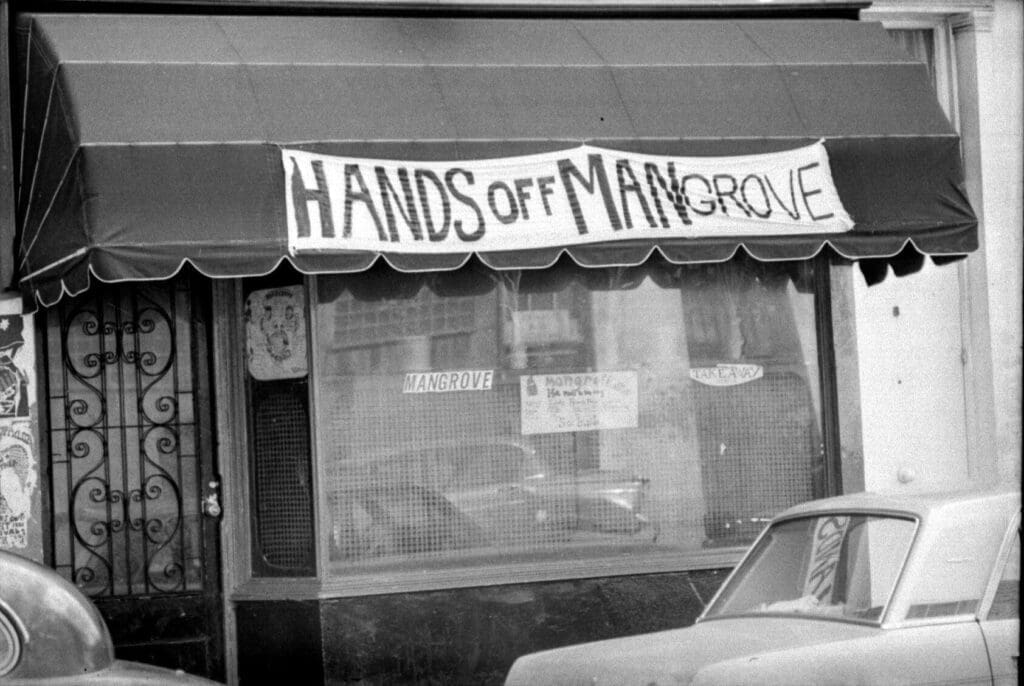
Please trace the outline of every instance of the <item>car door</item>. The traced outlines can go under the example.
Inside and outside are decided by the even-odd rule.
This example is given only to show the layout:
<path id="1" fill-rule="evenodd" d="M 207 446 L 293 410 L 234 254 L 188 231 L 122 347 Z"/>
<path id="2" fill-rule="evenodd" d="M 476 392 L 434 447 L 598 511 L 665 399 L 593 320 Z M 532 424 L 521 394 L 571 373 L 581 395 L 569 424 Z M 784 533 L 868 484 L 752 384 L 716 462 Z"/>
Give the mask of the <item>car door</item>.
<path id="1" fill-rule="evenodd" d="M 983 607 L 981 627 L 985 638 L 995 686 L 1017 684 L 1019 679 L 1019 651 L 1020 633 L 1019 602 L 1021 549 L 1020 544 L 1020 520 L 1019 515 L 1013 525 L 1010 539 L 1004 547 L 1003 554 L 996 568 L 992 586 L 986 596 L 987 607 Z"/>

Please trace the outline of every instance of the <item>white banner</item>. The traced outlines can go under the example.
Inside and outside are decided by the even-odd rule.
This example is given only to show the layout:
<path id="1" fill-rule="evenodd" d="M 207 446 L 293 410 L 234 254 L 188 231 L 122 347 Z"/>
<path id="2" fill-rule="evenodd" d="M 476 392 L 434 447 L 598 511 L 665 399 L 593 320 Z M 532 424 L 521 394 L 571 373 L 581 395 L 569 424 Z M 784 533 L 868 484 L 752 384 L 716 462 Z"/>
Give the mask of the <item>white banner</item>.
<path id="1" fill-rule="evenodd" d="M 430 254 L 497 251 L 576 245 L 616 240 L 841 233 L 853 228 L 832 181 L 827 154 L 822 141 L 812 145 L 780 153 L 727 157 L 678 157 L 643 155 L 585 146 L 560 152 L 496 159 L 449 162 L 417 162 L 339 157 L 282 148 L 290 253 L 347 250 Z"/>

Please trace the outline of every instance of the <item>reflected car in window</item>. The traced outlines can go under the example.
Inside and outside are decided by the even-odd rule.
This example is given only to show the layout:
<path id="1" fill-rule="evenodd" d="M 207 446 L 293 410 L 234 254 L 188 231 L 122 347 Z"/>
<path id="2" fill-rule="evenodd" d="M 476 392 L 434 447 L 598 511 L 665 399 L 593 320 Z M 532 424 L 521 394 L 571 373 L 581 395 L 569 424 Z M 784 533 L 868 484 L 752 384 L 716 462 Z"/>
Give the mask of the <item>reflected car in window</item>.
<path id="1" fill-rule="evenodd" d="M 331 559 L 355 560 L 392 555 L 407 555 L 455 550 L 482 545 L 486 539 L 480 526 L 441 495 L 421 486 L 401 483 L 392 486 L 349 489 L 336 494 L 336 502 L 332 503 L 334 518 L 331 541 Z"/>
<path id="2" fill-rule="evenodd" d="M 6 685 L 33 686 L 67 684 L 103 686 L 124 685 L 156 686 L 213 684 L 214 682 L 179 671 L 116 659 L 110 634 L 96 607 L 73 585 L 54 571 L 17 555 L 0 550 L 0 682 Z"/>
<path id="3" fill-rule="evenodd" d="M 593 532 L 611 534 L 635 534 L 650 527 L 642 511 L 646 481 L 623 471 L 583 469 L 562 473 L 529 444 L 516 441 L 466 444 L 451 447 L 444 458 L 453 464 L 453 479 L 444 489 L 445 496 L 464 512 L 483 524 L 493 537 L 509 539 L 509 532 L 527 532 L 538 529 L 560 533 L 564 537 L 571 532 Z"/>
<path id="4" fill-rule="evenodd" d="M 332 559 L 356 560 L 392 555 L 406 555 L 495 546 L 531 546 L 569 540 L 573 537 L 657 534 L 642 512 L 646 480 L 612 470 L 575 470 L 571 473 L 559 473 L 528 444 L 511 440 L 482 443 L 440 443 L 379 455 L 343 470 L 339 469 L 330 481 L 331 543 Z M 418 483 L 409 483 L 410 476 L 416 476 Z"/>
<path id="5" fill-rule="evenodd" d="M 1020 491 L 894 496 L 862 494 L 825 499 L 794 507 L 773 519 L 692 627 L 579 645 L 523 656 L 514 663 L 506 682 L 507 686 L 578 683 L 597 684 L 935 684 L 1016 684 L 1018 675 L 1020 552 Z"/>

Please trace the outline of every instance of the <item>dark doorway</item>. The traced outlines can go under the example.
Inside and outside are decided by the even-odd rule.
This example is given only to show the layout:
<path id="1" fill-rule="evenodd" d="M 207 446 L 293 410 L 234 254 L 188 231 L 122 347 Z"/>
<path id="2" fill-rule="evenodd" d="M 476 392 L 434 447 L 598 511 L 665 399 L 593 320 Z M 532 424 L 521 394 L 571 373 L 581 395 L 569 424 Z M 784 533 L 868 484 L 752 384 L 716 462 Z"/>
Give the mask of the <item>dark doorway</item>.
<path id="1" fill-rule="evenodd" d="M 52 516 L 51 564 L 93 599 L 108 623 L 119 658 L 148 662 L 219 679 L 224 679 L 223 621 L 218 542 L 219 482 L 214 462 L 207 330 L 209 298 L 205 281 L 183 277 L 163 282 L 101 285 L 46 312 L 46 347 Z"/>

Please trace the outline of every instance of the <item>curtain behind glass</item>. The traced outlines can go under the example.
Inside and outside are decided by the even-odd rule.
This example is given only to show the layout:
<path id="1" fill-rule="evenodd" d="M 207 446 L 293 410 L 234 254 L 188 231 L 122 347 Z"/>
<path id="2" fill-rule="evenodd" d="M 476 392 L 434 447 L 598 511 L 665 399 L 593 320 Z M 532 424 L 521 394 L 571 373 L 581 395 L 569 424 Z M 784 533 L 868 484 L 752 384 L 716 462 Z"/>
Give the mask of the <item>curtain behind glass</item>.
<path id="1" fill-rule="evenodd" d="M 888 33 L 899 46 L 916 59 L 926 64 L 932 78 L 933 88 L 935 85 L 935 62 L 934 31 L 930 29 L 889 29 Z"/>

